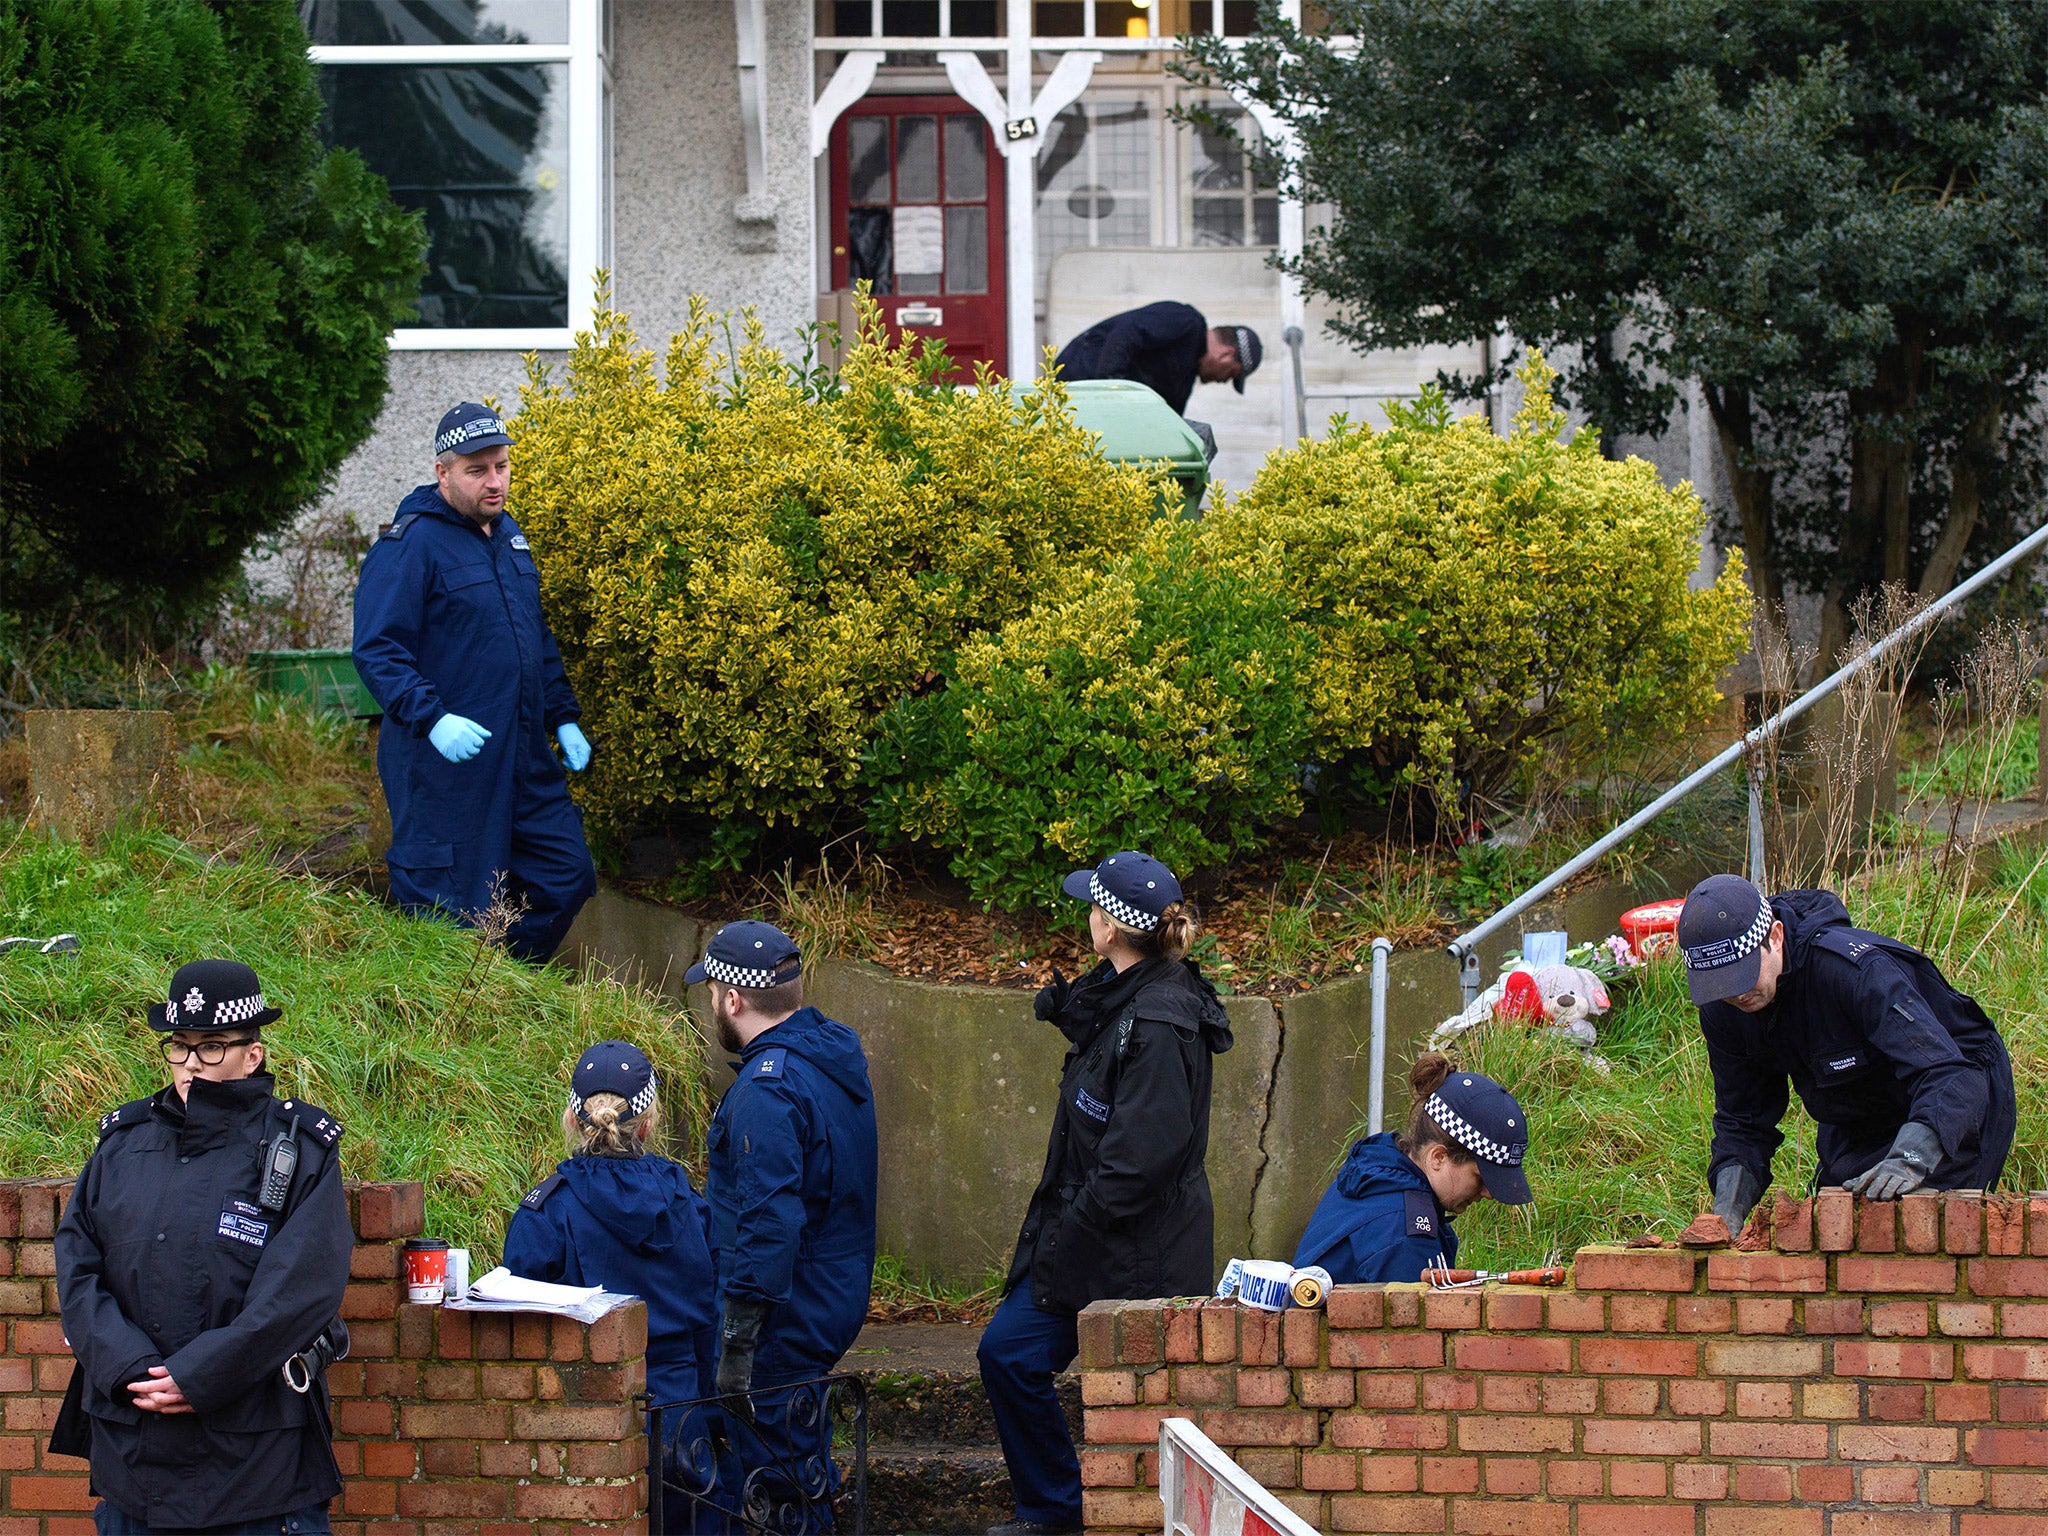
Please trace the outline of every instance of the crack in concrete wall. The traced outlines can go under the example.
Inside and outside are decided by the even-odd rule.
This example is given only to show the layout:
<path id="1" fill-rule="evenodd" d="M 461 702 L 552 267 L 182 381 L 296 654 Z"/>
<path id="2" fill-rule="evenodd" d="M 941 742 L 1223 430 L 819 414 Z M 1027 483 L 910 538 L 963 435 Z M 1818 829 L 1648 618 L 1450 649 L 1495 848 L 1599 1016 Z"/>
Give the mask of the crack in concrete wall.
<path id="1" fill-rule="evenodd" d="M 1253 1169 L 1246 1211 L 1245 1255 L 1258 1254 L 1259 1200 L 1265 1173 L 1272 1157 L 1267 1140 L 1273 1119 L 1282 1061 L 1286 1051 L 1288 1034 L 1284 1004 L 1278 999 L 1272 999 L 1277 1024 L 1275 1044 L 1267 1072 L 1257 1139 L 1257 1159 Z"/>

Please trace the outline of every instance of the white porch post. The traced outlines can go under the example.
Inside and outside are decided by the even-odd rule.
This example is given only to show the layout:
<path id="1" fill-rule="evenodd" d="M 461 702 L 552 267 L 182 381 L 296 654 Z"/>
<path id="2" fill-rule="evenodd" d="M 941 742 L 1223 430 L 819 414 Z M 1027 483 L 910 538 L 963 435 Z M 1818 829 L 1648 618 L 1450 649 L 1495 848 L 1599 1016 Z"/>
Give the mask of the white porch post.
<path id="1" fill-rule="evenodd" d="M 608 190 L 603 184 L 604 68 L 600 53 L 603 36 L 602 0 L 578 0 L 570 6 L 569 109 L 569 278 L 568 329 L 572 332 L 589 329 L 595 313 L 595 273 L 605 256 L 602 221 Z"/>
<path id="2" fill-rule="evenodd" d="M 1283 191 L 1278 204 L 1278 254 L 1283 262 L 1292 263 L 1300 257 L 1305 245 L 1305 207 L 1297 188 L 1289 186 L 1301 149 L 1298 136 L 1278 116 L 1260 104 L 1240 96 L 1239 101 L 1256 122 L 1264 139 L 1272 145 L 1285 167 Z M 1295 273 L 1282 268 L 1280 288 L 1280 307 L 1283 350 L 1286 333 L 1293 327 L 1305 331 L 1305 294 Z M 1291 414 L 1301 436 L 1307 433 L 1306 401 L 1298 397 L 1298 384 L 1291 365 L 1281 369 L 1283 405 L 1282 442 L 1287 442 L 1287 421 Z M 1283 18 L 1299 26 L 1301 0 L 1279 0 Z"/>
<path id="3" fill-rule="evenodd" d="M 1006 288 L 1008 319 L 1008 361 L 1010 378 L 1023 384 L 1038 376 L 1035 319 L 1035 162 L 1040 133 L 1014 142 L 1005 133 L 998 139 L 1006 158 Z M 1007 101 L 1011 120 L 1030 117 L 1032 109 L 1032 52 L 1030 46 L 1033 24 L 1031 0 L 1007 0 Z"/>

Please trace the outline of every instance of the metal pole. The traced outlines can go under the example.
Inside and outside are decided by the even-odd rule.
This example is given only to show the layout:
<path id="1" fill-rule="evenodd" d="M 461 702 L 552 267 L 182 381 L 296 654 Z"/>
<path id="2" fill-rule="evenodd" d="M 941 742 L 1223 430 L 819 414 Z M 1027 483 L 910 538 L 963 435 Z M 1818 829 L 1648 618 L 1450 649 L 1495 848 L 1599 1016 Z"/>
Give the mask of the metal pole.
<path id="1" fill-rule="evenodd" d="M 1371 1048 L 1368 1107 L 1368 1133 L 1377 1135 L 1383 1128 L 1387 1044 L 1386 996 L 1388 981 L 1388 958 L 1393 946 L 1387 937 L 1376 937 L 1372 942 L 1371 999 Z"/>
<path id="2" fill-rule="evenodd" d="M 1766 882 L 1762 786 L 1755 759 L 1752 753 L 1747 762 L 1749 817 L 1748 879 L 1762 889 Z"/>
<path id="3" fill-rule="evenodd" d="M 1562 865 L 1487 920 L 1448 942 L 1447 951 L 1460 962 L 1465 1005 L 1475 1001 L 1479 992 L 1478 944 L 1648 824 L 1778 731 L 1840 688 L 1843 683 L 1942 618 L 1947 612 L 2033 554 L 2048 551 L 2048 523 L 2036 531 L 1795 700 L 1654 801 Z"/>
<path id="4" fill-rule="evenodd" d="M 1297 421 L 1297 440 L 1307 439 L 1308 433 L 1303 354 L 1304 333 L 1302 327 L 1289 324 L 1283 332 L 1283 340 L 1291 352 L 1295 410 Z"/>

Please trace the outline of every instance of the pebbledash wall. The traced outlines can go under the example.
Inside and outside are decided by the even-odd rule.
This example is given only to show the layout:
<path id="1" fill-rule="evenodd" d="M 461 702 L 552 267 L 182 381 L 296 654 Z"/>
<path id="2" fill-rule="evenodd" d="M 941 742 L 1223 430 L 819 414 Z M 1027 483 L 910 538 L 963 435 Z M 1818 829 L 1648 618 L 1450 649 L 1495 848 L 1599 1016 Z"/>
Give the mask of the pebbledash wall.
<path id="1" fill-rule="evenodd" d="M 646 1317 L 637 1301 L 590 1326 L 543 1316 L 484 1316 L 404 1303 L 398 1270 L 401 1245 L 425 1226 L 422 1184 L 351 1184 L 349 1205 L 357 1236 L 344 1312 L 353 1335 L 350 1358 L 329 1368 L 335 1407 L 335 1449 L 346 1486 L 332 1513 L 337 1533 L 454 1536 L 645 1532 L 645 1443 L 635 1396 L 644 1390 Z M 56 1302 L 52 1238 L 70 1180 L 0 1181 L 0 1405 L 0 1536 L 49 1536 L 94 1530 L 84 1462 L 47 1453 L 45 1442 L 73 1367 Z"/>
<path id="2" fill-rule="evenodd" d="M 1416 1285 L 1338 1287 L 1325 1310 L 1264 1314 L 1217 1302 L 1099 1302 L 1081 1316 L 1086 1525 L 1093 1531 L 1158 1531 L 1157 1432 L 1163 1416 L 1186 1416 L 1323 1532 L 1436 1532 L 1478 1536 L 2034 1536 L 2048 1532 L 2048 1198 L 1916 1195 L 1896 1204 L 1863 1204 L 1837 1189 L 1811 1200 L 1777 1200 L 1772 1252 L 1587 1247 L 1576 1255 L 1568 1288 L 1433 1292 Z"/>

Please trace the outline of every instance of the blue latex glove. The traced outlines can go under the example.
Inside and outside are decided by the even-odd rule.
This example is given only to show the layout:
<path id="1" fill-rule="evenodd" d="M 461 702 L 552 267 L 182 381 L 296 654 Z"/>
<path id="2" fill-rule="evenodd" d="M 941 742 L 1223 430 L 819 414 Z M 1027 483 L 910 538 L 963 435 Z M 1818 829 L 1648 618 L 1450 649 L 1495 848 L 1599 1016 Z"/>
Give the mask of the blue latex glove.
<path id="1" fill-rule="evenodd" d="M 465 762 L 475 757 L 492 733 L 475 722 L 450 712 L 436 722 L 429 732 L 429 741 L 451 763 Z"/>
<path id="2" fill-rule="evenodd" d="M 573 772 L 579 772 L 588 766 L 591 755 L 590 744 L 576 723 L 570 721 L 557 729 L 557 736 L 567 768 Z"/>

